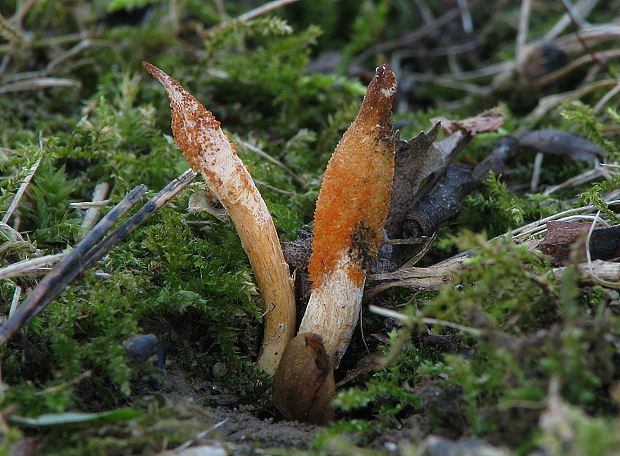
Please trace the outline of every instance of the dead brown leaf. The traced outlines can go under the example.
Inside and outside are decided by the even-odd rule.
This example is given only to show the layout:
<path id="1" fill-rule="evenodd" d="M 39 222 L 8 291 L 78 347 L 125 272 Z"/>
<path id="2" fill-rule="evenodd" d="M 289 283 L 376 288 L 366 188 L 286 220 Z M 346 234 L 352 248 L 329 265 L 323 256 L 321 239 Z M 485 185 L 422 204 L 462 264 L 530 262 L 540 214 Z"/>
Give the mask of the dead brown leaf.
<path id="1" fill-rule="evenodd" d="M 441 117 L 431 119 L 432 122 L 441 122 L 442 127 L 450 134 L 460 131 L 474 136 L 480 133 L 497 131 L 502 126 L 506 119 L 505 115 L 501 107 L 497 107 L 486 111 L 476 116 L 461 120 L 451 120 Z"/>

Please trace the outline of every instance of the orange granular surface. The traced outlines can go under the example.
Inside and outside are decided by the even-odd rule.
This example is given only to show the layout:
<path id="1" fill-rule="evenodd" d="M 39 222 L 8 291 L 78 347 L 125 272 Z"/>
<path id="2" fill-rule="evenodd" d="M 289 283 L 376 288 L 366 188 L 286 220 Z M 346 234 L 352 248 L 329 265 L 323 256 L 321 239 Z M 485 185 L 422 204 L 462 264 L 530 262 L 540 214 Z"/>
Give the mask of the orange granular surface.
<path id="1" fill-rule="evenodd" d="M 216 120 L 212 113 L 208 110 L 189 93 L 174 79 L 158 68 L 146 62 L 142 62 L 145 69 L 163 84 L 170 97 L 172 116 L 172 128 L 177 144 L 182 151 L 185 158 L 192 167 L 198 170 L 204 170 L 204 157 L 200 150 L 207 150 L 212 140 L 209 134 L 220 127 L 220 122 Z"/>
<path id="2" fill-rule="evenodd" d="M 371 83 L 358 115 L 339 143 L 327 167 L 316 206 L 313 233 L 312 255 L 309 266 L 310 279 L 314 288 L 319 287 L 327 273 L 331 272 L 344 252 L 357 260 L 364 254 L 376 257 L 376 246 L 380 242 L 390 202 L 394 163 L 394 142 L 390 115 L 392 99 L 396 84 L 394 75 L 389 68 L 376 76 Z M 354 260 L 348 272 L 350 278 L 359 286 L 363 284 L 366 274 L 360 261 Z M 359 226 L 364 226 L 365 237 L 363 244 L 372 247 L 363 252 L 355 252 L 359 242 L 354 242 L 354 237 L 359 235 Z M 391 96 L 385 96 L 392 89 Z"/>
<path id="3" fill-rule="evenodd" d="M 181 150 L 184 157 L 191 166 L 202 173 L 207 183 L 214 189 L 219 189 L 223 184 L 221 177 L 214 169 L 218 161 L 228 153 L 236 155 L 235 144 L 230 142 L 229 138 L 220 128 L 221 124 L 197 99 L 188 92 L 174 79 L 158 68 L 143 61 L 143 66 L 157 79 L 163 84 L 170 98 L 172 115 L 172 130 L 177 144 Z M 246 172 L 236 174 L 236 179 L 243 180 L 242 185 L 249 185 L 251 177 Z M 240 160 L 231 162 L 232 166 L 244 167 Z M 228 149 L 225 153 L 221 153 L 224 149 Z"/>

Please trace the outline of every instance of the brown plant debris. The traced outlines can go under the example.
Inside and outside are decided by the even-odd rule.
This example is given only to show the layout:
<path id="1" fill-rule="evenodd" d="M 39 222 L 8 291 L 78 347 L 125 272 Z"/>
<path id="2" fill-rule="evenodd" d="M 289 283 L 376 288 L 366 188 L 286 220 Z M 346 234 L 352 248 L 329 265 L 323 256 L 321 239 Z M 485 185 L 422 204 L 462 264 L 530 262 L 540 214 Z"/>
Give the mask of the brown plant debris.
<path id="1" fill-rule="evenodd" d="M 480 162 L 474 169 L 472 173 L 472 180 L 475 182 L 481 183 L 488 178 L 491 170 L 496 175 L 501 175 L 505 173 L 505 168 L 506 162 L 515 157 L 519 151 L 519 141 L 512 136 L 507 135 L 500 138 L 495 144 L 491 153 Z"/>
<path id="2" fill-rule="evenodd" d="M 434 143 L 440 128 L 441 123 L 435 123 L 427 133 L 421 132 L 411 140 L 403 140 L 398 137 L 395 155 L 395 165 L 393 189 L 386 226 L 386 231 L 389 238 L 396 238 L 401 237 L 400 223 L 410 208 L 413 197 L 417 192 L 422 181 L 432 173 L 445 165 L 445 157 Z"/>
<path id="3" fill-rule="evenodd" d="M 434 122 L 440 121 L 442 126 L 447 132 L 451 134 L 457 131 L 462 131 L 473 136 L 474 136 L 480 133 L 496 131 L 502 126 L 506 119 L 505 115 L 501 107 L 497 107 L 486 111 L 476 116 L 461 120 L 449 120 L 442 117 L 430 119 Z"/>
<path id="4" fill-rule="evenodd" d="M 586 222 L 573 222 L 557 220 L 547 222 L 547 232 L 544 239 L 537 245 L 540 250 L 551 257 L 551 261 L 554 266 L 565 266 L 573 260 L 585 260 L 585 240 L 593 224 Z M 614 227 L 596 228 L 591 231 L 588 247 L 591 260 L 610 260 L 620 257 L 620 226 L 612 226 Z M 576 252 L 577 258 L 571 258 L 575 249 L 580 249 Z"/>
<path id="5" fill-rule="evenodd" d="M 544 129 L 542 130 L 528 131 L 519 138 L 519 142 L 521 146 L 531 148 L 543 152 L 558 155 L 567 155 L 573 160 L 577 161 L 590 162 L 597 158 L 603 156 L 604 152 L 593 143 L 579 136 L 569 132 L 552 129 Z"/>
<path id="6" fill-rule="evenodd" d="M 469 166 L 457 164 L 449 167 L 443 182 L 438 185 L 433 192 L 424 197 L 414 209 L 406 215 L 403 224 L 403 229 L 406 237 L 412 237 L 431 236 L 449 221 L 457 217 L 462 211 L 460 200 L 472 190 L 476 185 L 472 180 L 472 170 Z"/>

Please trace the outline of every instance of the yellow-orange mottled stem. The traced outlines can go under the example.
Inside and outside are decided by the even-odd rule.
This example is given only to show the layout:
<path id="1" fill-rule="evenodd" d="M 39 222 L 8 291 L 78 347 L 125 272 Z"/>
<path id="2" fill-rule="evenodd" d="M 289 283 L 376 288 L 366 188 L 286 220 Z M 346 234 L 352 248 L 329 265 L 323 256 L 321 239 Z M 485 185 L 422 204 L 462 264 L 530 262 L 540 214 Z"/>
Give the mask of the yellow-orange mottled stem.
<path id="1" fill-rule="evenodd" d="M 316 207 L 313 234 L 312 254 L 309 267 L 310 279 L 312 283 L 312 294 L 298 333 L 315 333 L 322 336 L 326 352 L 336 367 L 348 346 L 360 313 L 363 289 L 368 268 L 377 255 L 377 246 L 381 240 L 389 206 L 394 172 L 394 151 L 395 147 L 391 119 L 391 108 L 397 85 L 395 76 L 387 64 L 378 68 L 375 76 L 370 84 L 357 117 L 343 136 L 330 160 L 324 176 Z"/>
<path id="2" fill-rule="evenodd" d="M 175 80 L 153 65 L 144 62 L 143 66 L 164 85 L 171 101 L 172 115 L 172 128 L 177 144 L 190 165 L 200 171 L 210 189 L 226 209 L 236 228 L 249 259 L 265 306 L 265 328 L 263 344 L 258 362 L 259 367 L 273 375 L 287 343 L 295 334 L 295 299 L 288 266 L 284 259 L 276 230 L 268 210 L 249 173 L 215 117 L 205 108 Z"/>

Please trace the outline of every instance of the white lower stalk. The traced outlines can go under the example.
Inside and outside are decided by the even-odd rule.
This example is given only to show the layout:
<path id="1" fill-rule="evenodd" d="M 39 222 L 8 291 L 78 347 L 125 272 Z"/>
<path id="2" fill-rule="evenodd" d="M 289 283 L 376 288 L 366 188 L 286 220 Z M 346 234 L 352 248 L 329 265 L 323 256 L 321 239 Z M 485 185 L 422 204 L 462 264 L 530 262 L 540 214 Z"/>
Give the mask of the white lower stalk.
<path id="1" fill-rule="evenodd" d="M 298 333 L 315 333 L 322 336 L 326 352 L 336 368 L 348 347 L 354 330 L 358 322 L 360 313 L 363 294 L 364 283 L 359 286 L 350 276 L 349 271 L 359 268 L 359 260 L 351 257 L 349 249 L 343 249 L 340 254 L 339 259 L 332 271 L 326 273 L 320 286 L 313 290 Z"/>

